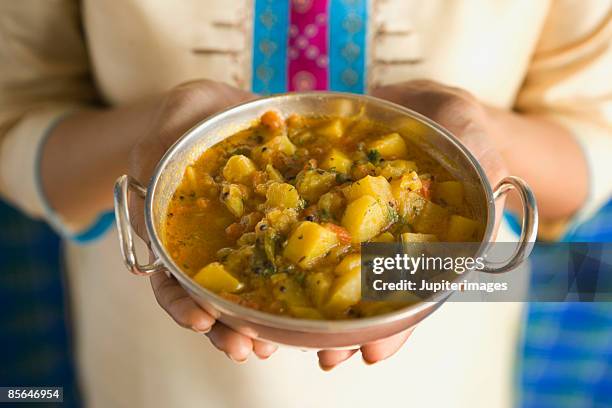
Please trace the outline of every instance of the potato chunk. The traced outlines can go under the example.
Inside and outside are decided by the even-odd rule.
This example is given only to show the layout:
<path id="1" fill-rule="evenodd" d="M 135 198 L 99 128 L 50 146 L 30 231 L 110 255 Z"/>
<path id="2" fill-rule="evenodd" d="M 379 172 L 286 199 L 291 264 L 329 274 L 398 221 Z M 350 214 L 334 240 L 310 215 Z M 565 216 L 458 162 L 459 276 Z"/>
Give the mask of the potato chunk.
<path id="1" fill-rule="evenodd" d="M 387 221 L 393 221 L 394 210 L 396 206 L 395 199 L 391 191 L 391 187 L 388 181 L 383 176 L 370 176 L 368 175 L 346 187 L 343 191 L 348 201 L 353 201 L 363 196 L 368 195 L 375 198 L 378 201 Z"/>
<path id="2" fill-rule="evenodd" d="M 444 182 L 435 183 L 434 188 L 434 198 L 439 201 L 453 206 L 458 207 L 462 204 L 464 195 L 464 191 L 463 184 L 457 181 L 448 181 Z"/>
<path id="3" fill-rule="evenodd" d="M 268 180 L 275 181 L 280 181 L 280 182 L 284 181 L 284 179 L 281 173 L 275 168 L 271 165 L 267 164 L 265 168 L 265 172 L 268 178 Z"/>
<path id="4" fill-rule="evenodd" d="M 422 209 L 416 218 L 413 225 L 416 231 L 422 233 L 430 233 L 442 235 L 446 227 L 448 220 L 448 211 L 442 207 L 438 205 L 426 200 Z"/>
<path id="5" fill-rule="evenodd" d="M 333 173 L 317 169 L 310 169 L 302 172 L 297 176 L 296 187 L 300 195 L 310 203 L 314 203 L 317 202 L 321 195 L 329 191 L 336 183 L 336 177 Z"/>
<path id="6" fill-rule="evenodd" d="M 333 282 L 333 277 L 331 274 L 323 272 L 310 273 L 306 278 L 305 284 L 306 290 L 312 302 L 316 306 L 320 306 L 327 300 L 329 291 L 331 286 Z"/>
<path id="7" fill-rule="evenodd" d="M 408 173 L 401 176 L 401 178 L 391 181 L 391 189 L 394 196 L 396 196 L 398 191 L 418 191 L 423 187 L 422 182 L 420 178 L 416 172 L 412 171 Z"/>
<path id="8" fill-rule="evenodd" d="M 234 184 L 227 184 L 223 186 L 221 194 L 221 200 L 226 206 L 229 211 L 236 217 L 241 217 L 244 213 L 244 199 L 245 197 L 242 189 L 238 185 Z"/>
<path id="9" fill-rule="evenodd" d="M 331 217 L 336 219 L 340 219 L 346 201 L 342 193 L 338 191 L 330 191 L 330 192 L 323 194 L 319 199 L 317 204 L 321 217 L 327 219 Z"/>
<path id="10" fill-rule="evenodd" d="M 446 237 L 449 241 L 472 241 L 477 230 L 479 226 L 478 222 L 468 218 L 462 216 L 456 215 L 452 215 L 449 220 L 447 232 Z"/>
<path id="11" fill-rule="evenodd" d="M 329 300 L 325 306 L 325 309 L 333 313 L 341 313 L 351 306 L 357 304 L 361 299 L 361 269 L 359 263 L 356 267 L 352 268 L 348 272 L 343 274 L 336 278 L 330 290 Z"/>
<path id="12" fill-rule="evenodd" d="M 267 163 L 271 161 L 272 155 L 277 152 L 283 153 L 288 156 L 290 156 L 294 154 L 296 150 L 296 147 L 287 136 L 283 134 L 283 135 L 276 136 L 271 139 L 263 145 L 253 150 L 255 158 L 262 162 Z"/>
<path id="13" fill-rule="evenodd" d="M 388 180 L 398 178 L 406 173 L 417 170 L 417 166 L 414 161 L 400 160 L 389 160 L 383 162 L 378 168 L 378 174 L 384 177 Z"/>
<path id="14" fill-rule="evenodd" d="M 390 185 L 392 193 L 398 206 L 398 209 L 400 216 L 405 217 L 408 212 L 411 201 L 408 193 L 412 191 L 417 191 L 421 189 L 422 185 L 421 179 L 419 177 L 416 172 L 412 171 L 412 172 L 405 174 L 399 178 L 392 181 Z"/>
<path id="15" fill-rule="evenodd" d="M 335 148 L 329 152 L 323 160 L 320 167 L 326 170 L 336 171 L 341 173 L 348 174 L 352 166 L 352 160 L 348 158 L 346 154 Z"/>
<path id="16" fill-rule="evenodd" d="M 405 142 L 401 135 L 397 133 L 390 133 L 368 144 L 368 149 L 377 151 L 384 160 L 395 159 L 400 159 L 406 157 L 408 153 L 408 150 Z"/>
<path id="17" fill-rule="evenodd" d="M 438 240 L 437 236 L 433 234 L 411 233 L 401 233 L 401 239 L 403 243 L 410 243 L 431 242 L 437 242 Z"/>
<path id="18" fill-rule="evenodd" d="M 354 270 L 356 268 L 360 269 L 361 257 L 359 253 L 355 253 L 348 255 L 338 264 L 334 270 L 334 275 L 341 276 L 347 274 Z"/>
<path id="19" fill-rule="evenodd" d="M 185 170 L 185 177 L 188 181 L 193 191 L 198 191 L 198 183 L 196 171 L 194 167 L 192 166 L 188 166 Z"/>
<path id="20" fill-rule="evenodd" d="M 268 188 L 266 194 L 267 199 L 265 204 L 267 208 L 272 208 L 276 207 L 281 208 L 297 208 L 300 204 L 300 197 L 295 187 L 286 183 L 272 183 Z"/>
<path id="21" fill-rule="evenodd" d="M 372 242 L 387 243 L 395 242 L 395 238 L 392 233 L 388 232 L 385 232 L 375 237 L 371 240 Z"/>
<path id="22" fill-rule="evenodd" d="M 369 195 L 365 195 L 349 203 L 347 207 L 341 222 L 343 227 L 347 229 L 351 235 L 353 243 L 358 243 L 366 241 L 372 238 L 380 233 L 387 223 L 387 215 L 381 206 L 378 200 Z"/>
<path id="23" fill-rule="evenodd" d="M 216 293 L 227 292 L 231 293 L 239 291 L 245 285 L 232 275 L 232 274 L 228 272 L 222 264 L 218 262 L 213 262 L 202 268 L 193 278 L 201 286 Z"/>
<path id="24" fill-rule="evenodd" d="M 327 138 L 331 140 L 336 140 L 340 139 L 343 135 L 344 131 L 342 121 L 339 119 L 334 119 L 316 128 L 315 131 L 318 135 Z"/>
<path id="25" fill-rule="evenodd" d="M 250 178 L 256 170 L 254 163 L 247 157 L 243 155 L 235 155 L 230 157 L 223 169 L 223 175 L 226 180 L 232 183 L 248 184 Z"/>
<path id="26" fill-rule="evenodd" d="M 288 208 L 282 209 L 278 208 L 274 208 L 267 211 L 266 210 L 265 219 L 261 221 L 258 225 L 260 229 L 255 228 L 257 232 L 261 232 L 261 226 L 265 224 L 273 228 L 280 233 L 284 234 L 290 230 L 293 225 L 297 222 L 298 214 L 298 210 L 294 208 Z"/>
<path id="27" fill-rule="evenodd" d="M 354 201 L 364 196 L 370 196 L 387 205 L 394 203 L 394 199 L 389 182 L 384 177 L 380 176 L 375 177 L 368 175 L 359 180 L 354 182 L 343 190 L 343 192 L 349 202 Z"/>
<path id="28" fill-rule="evenodd" d="M 304 221 L 297 226 L 290 236 L 284 251 L 284 256 L 288 259 L 304 269 L 308 269 L 314 266 L 318 260 L 339 243 L 335 233 L 313 222 L 308 221 Z"/>

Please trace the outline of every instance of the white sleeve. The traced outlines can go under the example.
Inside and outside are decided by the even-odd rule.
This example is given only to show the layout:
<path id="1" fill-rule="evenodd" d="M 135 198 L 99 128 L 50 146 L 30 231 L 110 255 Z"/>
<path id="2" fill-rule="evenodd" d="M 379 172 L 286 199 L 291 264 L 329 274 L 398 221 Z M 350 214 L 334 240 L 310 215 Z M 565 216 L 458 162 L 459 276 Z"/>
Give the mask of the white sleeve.
<path id="1" fill-rule="evenodd" d="M 558 1 L 553 4 L 538 47 L 533 57 L 522 88 L 518 94 L 515 108 L 519 111 L 541 115 L 562 125 L 572 133 L 582 148 L 589 167 L 589 194 L 585 205 L 570 219 L 564 221 L 562 230 L 568 231 L 588 219 L 612 198 L 612 1 L 584 0 L 578 9 L 569 1 Z M 562 168 L 558 172 L 571 172 L 572 168 Z"/>

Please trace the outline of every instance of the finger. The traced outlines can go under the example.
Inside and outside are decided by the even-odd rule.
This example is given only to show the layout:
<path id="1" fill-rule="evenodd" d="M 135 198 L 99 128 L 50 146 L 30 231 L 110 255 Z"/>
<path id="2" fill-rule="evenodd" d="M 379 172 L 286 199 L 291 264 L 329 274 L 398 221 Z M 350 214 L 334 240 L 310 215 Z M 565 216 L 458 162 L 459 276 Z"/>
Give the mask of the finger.
<path id="1" fill-rule="evenodd" d="M 253 339 L 253 351 L 258 358 L 262 359 L 266 359 L 270 357 L 279 347 L 275 345 L 267 342 Z"/>
<path id="2" fill-rule="evenodd" d="M 412 333 L 414 329 L 410 329 L 385 339 L 368 344 L 361 347 L 362 356 L 364 361 L 369 364 L 373 364 L 389 357 L 396 353 L 406 341 Z"/>
<path id="3" fill-rule="evenodd" d="M 234 361 L 240 363 L 246 361 L 250 353 L 253 349 L 253 342 L 250 338 L 235 331 L 220 323 L 217 323 L 207 335 L 216 348 L 226 353 L 227 356 Z"/>
<path id="4" fill-rule="evenodd" d="M 339 364 L 347 360 L 359 350 L 357 348 L 352 350 L 322 350 L 318 352 L 319 364 L 324 371 L 328 371 L 332 369 Z"/>
<path id="5" fill-rule="evenodd" d="M 181 326 L 195 331 L 201 333 L 207 333 L 212 327 L 215 322 L 214 318 L 198 306 L 195 302 L 179 284 L 173 277 L 169 277 L 163 272 L 157 272 L 151 278 L 151 282 L 155 296 L 160 306 Z"/>
<path id="6" fill-rule="evenodd" d="M 133 194 L 129 194 L 128 200 L 129 216 L 130 225 L 139 237 L 149 246 L 150 244 L 150 240 L 148 234 L 146 230 L 144 210 L 144 199 L 137 195 L 132 193 Z"/>

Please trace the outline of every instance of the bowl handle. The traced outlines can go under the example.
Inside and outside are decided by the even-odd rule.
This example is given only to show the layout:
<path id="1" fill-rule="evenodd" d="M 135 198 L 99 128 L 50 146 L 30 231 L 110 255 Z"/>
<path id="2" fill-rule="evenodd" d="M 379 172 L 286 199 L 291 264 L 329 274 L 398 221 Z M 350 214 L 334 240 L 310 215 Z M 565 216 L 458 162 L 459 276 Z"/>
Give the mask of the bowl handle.
<path id="1" fill-rule="evenodd" d="M 163 270 L 162 265 L 157 263 L 145 264 L 141 264 L 137 261 L 133 238 L 133 231 L 129 211 L 129 196 L 130 190 L 135 191 L 141 198 L 145 198 L 147 191 L 145 187 L 129 175 L 123 175 L 117 179 L 114 189 L 114 203 L 116 220 L 121 251 L 124 262 L 129 271 L 136 275 L 148 275 Z"/>
<path id="2" fill-rule="evenodd" d="M 531 189 L 523 179 L 513 176 L 508 176 L 501 180 L 494 190 L 493 199 L 496 200 L 504 195 L 509 191 L 515 189 L 519 194 L 522 204 L 522 208 L 523 212 L 521 226 L 521 232 L 518 244 L 512 255 L 508 260 L 502 261 L 487 262 L 483 271 L 489 273 L 500 273 L 508 271 L 515 268 L 529 256 L 536 240 L 538 227 L 538 211 L 535 197 Z"/>

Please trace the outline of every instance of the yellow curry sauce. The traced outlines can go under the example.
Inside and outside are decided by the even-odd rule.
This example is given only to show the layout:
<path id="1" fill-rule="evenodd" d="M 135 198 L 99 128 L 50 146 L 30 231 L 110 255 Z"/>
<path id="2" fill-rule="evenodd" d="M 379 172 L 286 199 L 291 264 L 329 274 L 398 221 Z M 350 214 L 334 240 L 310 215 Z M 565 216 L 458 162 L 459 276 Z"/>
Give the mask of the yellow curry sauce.
<path id="1" fill-rule="evenodd" d="M 473 210 L 466 202 L 463 183 L 455 180 L 439 164 L 385 125 L 360 118 L 290 116 L 285 120 L 276 112 L 268 111 L 251 127 L 235 134 L 207 150 L 193 165 L 187 167 L 181 184 L 173 196 L 167 212 L 165 243 L 174 261 L 200 285 L 234 302 L 263 311 L 300 318 L 323 319 L 354 318 L 384 313 L 404 305 L 379 302 L 368 302 L 360 300 L 360 243 L 367 241 L 475 241 L 482 235 L 481 224 L 474 220 Z"/>

